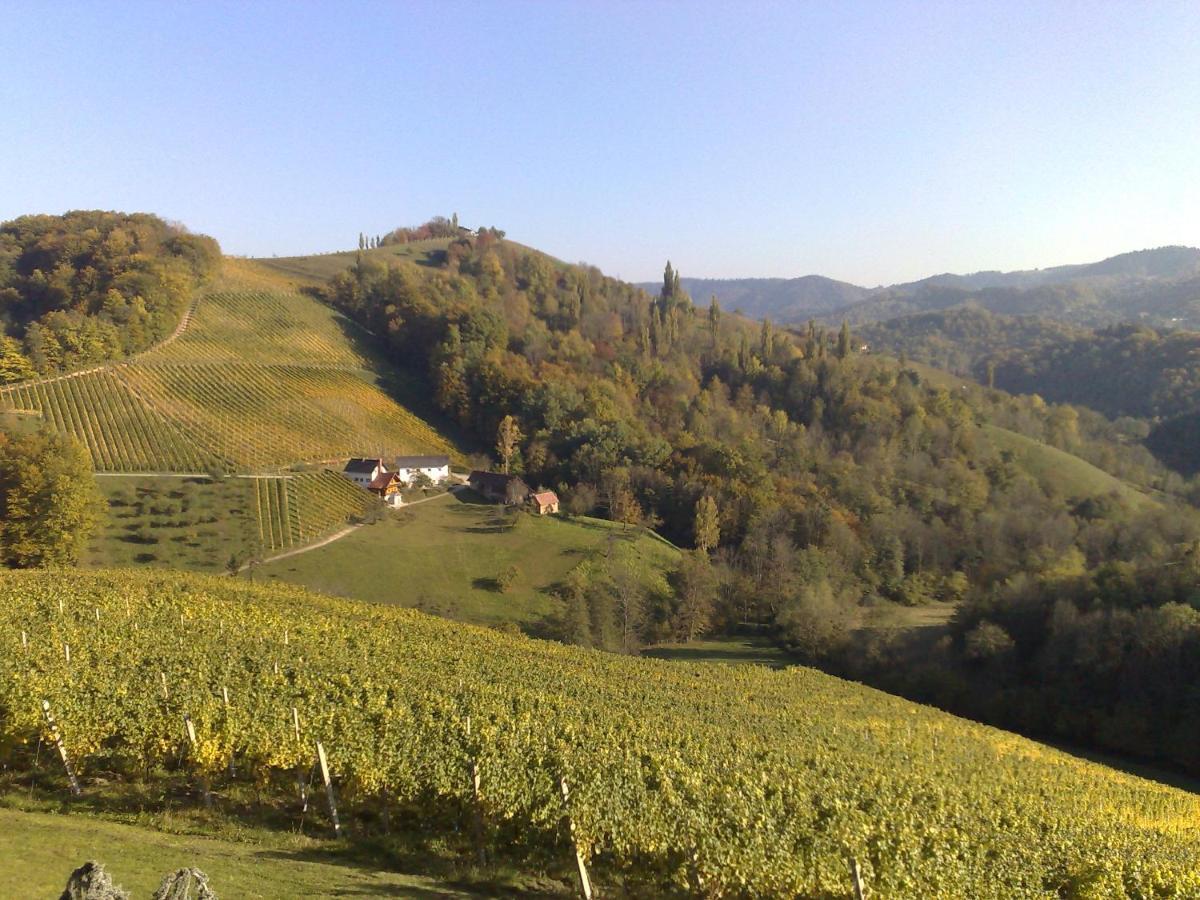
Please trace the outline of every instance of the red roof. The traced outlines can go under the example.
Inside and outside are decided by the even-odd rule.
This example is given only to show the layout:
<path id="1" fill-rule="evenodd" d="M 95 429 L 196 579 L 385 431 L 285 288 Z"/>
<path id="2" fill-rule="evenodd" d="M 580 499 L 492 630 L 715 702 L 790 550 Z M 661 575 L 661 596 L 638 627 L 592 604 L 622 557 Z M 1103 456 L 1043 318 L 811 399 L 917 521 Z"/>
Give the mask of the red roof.
<path id="1" fill-rule="evenodd" d="M 393 483 L 399 481 L 399 476 L 394 472 L 384 472 L 375 477 L 368 486 L 368 490 L 379 491 L 384 491 Z"/>
<path id="2" fill-rule="evenodd" d="M 551 491 L 543 491 L 532 494 L 532 498 L 539 507 L 547 507 L 553 505 L 558 504 L 559 500 L 555 492 Z"/>

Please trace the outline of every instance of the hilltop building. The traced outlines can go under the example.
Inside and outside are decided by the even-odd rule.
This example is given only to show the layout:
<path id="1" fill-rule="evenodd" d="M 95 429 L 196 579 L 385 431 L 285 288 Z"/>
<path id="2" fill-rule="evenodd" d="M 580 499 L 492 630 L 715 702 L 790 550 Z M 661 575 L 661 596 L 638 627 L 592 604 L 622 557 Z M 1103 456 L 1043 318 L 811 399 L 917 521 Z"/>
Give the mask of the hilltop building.
<path id="1" fill-rule="evenodd" d="M 531 494 L 529 499 L 534 511 L 540 516 L 559 513 L 559 499 L 554 491 L 545 490 Z"/>
<path id="2" fill-rule="evenodd" d="M 509 505 L 517 505 L 523 503 L 530 495 L 530 489 L 520 477 L 515 475 L 475 470 L 469 475 L 468 482 L 470 488 L 487 499 Z"/>

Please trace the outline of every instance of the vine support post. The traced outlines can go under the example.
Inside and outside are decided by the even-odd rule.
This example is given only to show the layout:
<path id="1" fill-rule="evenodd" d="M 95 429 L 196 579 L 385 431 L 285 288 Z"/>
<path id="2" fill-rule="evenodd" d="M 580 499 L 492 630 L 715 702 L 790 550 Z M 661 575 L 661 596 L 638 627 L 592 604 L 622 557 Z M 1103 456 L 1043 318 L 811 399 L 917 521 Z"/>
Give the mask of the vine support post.
<path id="1" fill-rule="evenodd" d="M 223 705 L 225 716 L 225 722 L 226 730 L 229 731 L 229 694 L 227 686 L 222 686 L 222 691 Z M 228 765 L 228 772 L 230 779 L 236 778 L 236 774 L 234 762 L 234 750 L 232 742 L 232 735 L 229 735 L 230 739 L 230 753 Z"/>
<path id="2" fill-rule="evenodd" d="M 560 788 L 566 816 L 568 828 L 575 856 L 580 883 L 581 895 L 585 900 L 592 900 L 593 892 L 584 857 L 575 835 L 575 829 L 573 820 L 570 814 L 569 801 L 569 789 L 565 777 L 560 777 Z"/>
<path id="3" fill-rule="evenodd" d="M 851 878 L 854 900 L 864 900 L 865 892 L 859 864 L 856 858 L 850 856 L 848 863 Z"/>
<path id="4" fill-rule="evenodd" d="M 189 715 L 184 713 L 184 721 L 187 735 L 193 756 L 193 761 L 195 761 L 197 742 L 196 734 L 194 724 Z M 205 807 L 212 808 L 212 799 L 211 788 L 208 776 L 202 772 L 200 775 L 201 790 Z"/>
<path id="5" fill-rule="evenodd" d="M 472 791 L 472 827 L 478 863 L 481 867 L 487 864 L 486 851 L 484 843 L 484 835 L 480 788 L 481 779 L 478 764 L 473 754 L 470 758 L 469 769 Z M 471 734 L 471 718 L 468 714 L 466 718 L 466 734 L 469 741 Z"/>
<path id="6" fill-rule="evenodd" d="M 49 701 L 43 699 L 42 704 L 43 714 L 50 730 L 51 735 L 62 760 L 68 779 L 72 795 L 79 797 L 82 793 L 80 784 L 71 763 L 59 728 L 50 708 Z"/>
<path id="7" fill-rule="evenodd" d="M 296 778 L 299 795 L 301 803 L 301 813 L 307 813 L 308 807 L 308 798 L 303 769 L 302 765 L 298 762 L 296 770 Z M 302 744 L 300 730 L 298 711 L 296 707 L 291 707 L 292 719 L 295 737 L 298 746 Z"/>
<path id="8" fill-rule="evenodd" d="M 317 754 L 331 817 L 334 827 L 335 837 L 342 838 L 342 831 L 337 810 L 335 795 L 326 755 L 322 743 L 318 741 L 316 745 Z"/>

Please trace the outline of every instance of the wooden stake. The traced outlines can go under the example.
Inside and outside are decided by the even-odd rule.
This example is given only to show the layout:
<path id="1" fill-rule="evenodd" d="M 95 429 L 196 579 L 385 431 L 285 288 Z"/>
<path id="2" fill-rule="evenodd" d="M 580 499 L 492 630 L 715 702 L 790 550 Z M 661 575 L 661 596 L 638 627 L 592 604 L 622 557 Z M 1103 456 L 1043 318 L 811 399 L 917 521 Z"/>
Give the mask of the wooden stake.
<path id="1" fill-rule="evenodd" d="M 476 759 L 472 756 L 470 760 L 469 768 L 472 790 L 472 827 L 478 862 L 480 866 L 486 866 L 486 852 L 484 843 L 483 824 L 480 790 L 480 774 Z M 471 718 L 468 714 L 466 718 L 466 734 L 469 740 L 471 733 Z"/>
<path id="2" fill-rule="evenodd" d="M 57 724 L 51 712 L 49 701 L 43 700 L 42 705 L 43 713 L 51 733 L 52 737 L 61 757 L 69 782 L 71 791 L 74 796 L 80 796 L 82 792 L 79 782 L 70 761 Z"/>
<path id="3" fill-rule="evenodd" d="M 323 746 L 320 742 L 316 742 L 317 755 L 325 788 L 331 816 L 334 827 L 335 837 L 342 838 L 342 833 L 336 805 L 335 796 L 326 756 Z"/>
<path id="4" fill-rule="evenodd" d="M 164 700 L 169 700 L 169 694 L 166 676 L 165 677 L 165 672 L 160 671 L 160 675 L 161 687 Z"/>
<path id="5" fill-rule="evenodd" d="M 99 609 L 97 606 L 94 611 L 95 613 L 95 618 L 97 623 L 99 623 L 101 618 Z"/>
<path id="6" fill-rule="evenodd" d="M 64 651 L 66 664 L 70 666 L 71 657 L 70 652 L 70 648 L 68 643 L 64 643 Z"/>
<path id="7" fill-rule="evenodd" d="M 189 715 L 185 713 L 184 720 L 187 734 L 193 753 L 193 758 L 195 755 L 197 740 L 194 725 Z M 201 789 L 204 802 L 206 808 L 212 808 L 212 799 L 209 778 L 205 775 L 201 773 Z"/>
<path id="8" fill-rule="evenodd" d="M 27 634 L 23 629 L 21 635 L 22 645 L 24 650 L 28 651 L 28 641 Z"/>
<path id="9" fill-rule="evenodd" d="M 229 718 L 229 695 L 227 686 L 222 686 L 222 692 L 225 715 L 225 723 L 228 730 Z M 233 756 L 234 756 L 234 749 L 231 742 L 230 751 L 230 756 L 228 764 L 228 774 L 231 779 L 236 777 L 236 773 Z"/>
<path id="10" fill-rule="evenodd" d="M 302 813 L 307 813 L 308 805 L 307 789 L 302 765 L 298 764 L 296 770 L 296 778 L 302 809 Z M 298 711 L 296 707 L 292 707 L 292 715 L 295 737 L 297 744 L 301 743 L 300 729 L 299 722 Z"/>
<path id="11" fill-rule="evenodd" d="M 58 603 L 60 615 L 64 614 L 64 602 L 61 596 L 60 598 L 59 596 Z"/>
<path id="12" fill-rule="evenodd" d="M 855 858 L 851 857 L 848 861 L 852 884 L 854 900 L 864 900 L 865 893 L 861 874 L 859 864 Z"/>
<path id="13" fill-rule="evenodd" d="M 574 850 L 580 882 L 581 894 L 584 900 L 592 900 L 593 894 L 583 854 L 575 837 L 575 830 L 573 821 L 570 815 L 569 804 L 569 791 L 565 776 L 560 781 L 560 787 L 567 820 L 568 828 Z"/>

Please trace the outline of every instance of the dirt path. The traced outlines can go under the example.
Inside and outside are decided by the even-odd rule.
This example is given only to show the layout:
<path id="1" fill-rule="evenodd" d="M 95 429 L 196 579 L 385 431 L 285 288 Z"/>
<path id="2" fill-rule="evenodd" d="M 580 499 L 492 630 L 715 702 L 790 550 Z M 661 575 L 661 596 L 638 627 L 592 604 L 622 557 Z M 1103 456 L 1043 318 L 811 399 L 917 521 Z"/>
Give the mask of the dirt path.
<path id="1" fill-rule="evenodd" d="M 260 562 L 265 563 L 274 562 L 304 553 L 327 545 L 342 538 L 364 526 L 360 523 L 346 527 L 319 540 L 301 547 L 292 549 L 270 557 L 265 558 Z M 250 568 L 252 564 L 248 563 L 238 569 L 238 575 Z"/>
<path id="2" fill-rule="evenodd" d="M 197 296 L 193 299 L 173 332 L 161 341 L 130 357 L 67 373 L 19 382 L 0 388 L 0 395 L 13 392 L 18 388 L 46 385 L 112 369 L 116 369 L 133 363 L 148 354 L 166 347 L 180 337 L 187 329 L 201 299 Z"/>
<path id="3" fill-rule="evenodd" d="M 356 524 L 344 528 L 312 543 L 277 554 L 263 559 L 260 563 L 270 563 L 291 557 L 314 550 L 334 542 L 352 533 L 364 525 Z M 455 486 L 442 493 L 405 504 L 398 509 L 404 509 L 453 495 L 460 486 Z M 250 568 L 251 564 L 247 563 L 238 570 L 238 575 Z M 237 476 L 241 477 L 273 477 L 271 476 Z"/>

